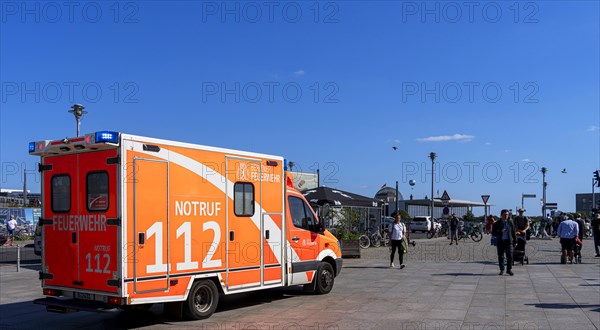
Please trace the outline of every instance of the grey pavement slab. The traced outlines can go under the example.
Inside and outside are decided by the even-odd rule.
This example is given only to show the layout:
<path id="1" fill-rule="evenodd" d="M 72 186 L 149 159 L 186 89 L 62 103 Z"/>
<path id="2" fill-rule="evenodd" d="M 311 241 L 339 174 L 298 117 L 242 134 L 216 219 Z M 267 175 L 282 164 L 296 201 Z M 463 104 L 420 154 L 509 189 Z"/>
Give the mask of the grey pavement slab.
<path id="1" fill-rule="evenodd" d="M 562 265 L 558 263 L 557 240 L 531 240 L 528 245 L 530 264 L 513 268 L 515 276 L 499 276 L 495 256 L 486 238 L 481 243 L 468 242 L 449 248 L 444 238 L 429 240 L 417 240 L 417 245 L 406 257 L 406 269 L 389 268 L 388 250 L 382 247 L 363 250 L 362 259 L 344 259 L 344 268 L 332 291 L 326 295 L 305 294 L 300 287 L 287 288 L 223 297 L 217 311 L 211 318 L 201 321 L 181 321 L 162 315 L 162 306 L 156 306 L 140 318 L 132 318 L 121 312 L 102 314 L 82 312 L 64 315 L 48 313 L 41 307 L 30 302 L 42 296 L 37 275 L 38 267 L 30 265 L 17 274 L 12 264 L 0 266 L 0 329 L 61 328 L 190 328 L 215 329 L 462 329 L 600 329 L 600 258 L 595 258 L 591 244 L 584 244 L 584 265 Z"/>

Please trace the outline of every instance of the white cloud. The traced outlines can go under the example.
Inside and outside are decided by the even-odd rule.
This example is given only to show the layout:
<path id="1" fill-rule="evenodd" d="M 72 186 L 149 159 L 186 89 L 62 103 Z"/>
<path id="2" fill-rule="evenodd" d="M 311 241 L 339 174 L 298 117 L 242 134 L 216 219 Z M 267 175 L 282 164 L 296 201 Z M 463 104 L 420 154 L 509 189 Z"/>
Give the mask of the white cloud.
<path id="1" fill-rule="evenodd" d="M 398 139 L 394 139 L 396 140 L 393 140 L 393 142 L 398 143 L 402 142 Z"/>
<path id="2" fill-rule="evenodd" d="M 455 135 L 438 136 L 434 136 L 423 138 L 418 138 L 417 141 L 422 142 L 436 142 L 451 141 L 455 141 L 468 142 L 472 141 L 475 137 L 471 135 L 461 134 L 453 134 Z"/>
<path id="3" fill-rule="evenodd" d="M 294 74 L 292 75 L 297 76 L 303 76 L 305 75 L 305 71 L 301 69 L 292 73 Z"/>
<path id="4" fill-rule="evenodd" d="M 521 162 L 531 162 L 531 160 L 527 158 L 525 158 L 521 160 L 523 161 Z"/>
<path id="5" fill-rule="evenodd" d="M 504 152 L 507 153 L 511 152 L 511 150 L 509 149 L 505 149 Z"/>
<path id="6" fill-rule="evenodd" d="M 493 143 L 489 142 L 485 142 L 485 145 L 490 145 Z"/>
<path id="7" fill-rule="evenodd" d="M 593 132 L 596 131 L 600 130 L 600 127 L 598 126 L 592 126 L 588 127 L 587 131 Z"/>

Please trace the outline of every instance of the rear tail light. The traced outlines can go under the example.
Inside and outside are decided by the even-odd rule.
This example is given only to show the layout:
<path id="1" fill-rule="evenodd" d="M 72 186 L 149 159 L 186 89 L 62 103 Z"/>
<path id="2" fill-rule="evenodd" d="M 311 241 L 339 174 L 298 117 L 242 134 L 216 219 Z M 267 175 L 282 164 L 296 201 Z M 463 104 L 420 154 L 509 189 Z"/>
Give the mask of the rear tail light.
<path id="1" fill-rule="evenodd" d="M 122 305 L 122 298 L 118 297 L 108 297 L 107 303 L 108 302 L 109 304 L 118 305 Z"/>
<path id="2" fill-rule="evenodd" d="M 53 289 L 43 289 L 43 293 L 44 295 L 53 296 L 59 296 L 63 293 L 59 290 Z"/>

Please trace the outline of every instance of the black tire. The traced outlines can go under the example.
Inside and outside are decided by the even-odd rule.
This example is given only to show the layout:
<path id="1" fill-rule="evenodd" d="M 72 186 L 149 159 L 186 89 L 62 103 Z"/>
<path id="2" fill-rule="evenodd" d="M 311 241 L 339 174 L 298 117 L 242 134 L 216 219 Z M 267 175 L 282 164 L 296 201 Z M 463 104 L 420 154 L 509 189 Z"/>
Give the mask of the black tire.
<path id="1" fill-rule="evenodd" d="M 383 245 L 387 247 L 388 246 L 389 246 L 391 241 L 390 236 L 388 232 L 384 232 L 383 238 L 382 241 Z"/>
<path id="2" fill-rule="evenodd" d="M 425 236 L 429 239 L 433 238 L 435 236 L 435 232 L 429 231 L 428 233 L 427 231 L 427 236 Z"/>
<path id="3" fill-rule="evenodd" d="M 364 249 L 368 248 L 370 245 L 370 239 L 365 235 L 361 235 L 359 238 L 359 246 Z"/>
<path id="4" fill-rule="evenodd" d="M 483 235 L 477 230 L 471 234 L 471 239 L 476 242 L 478 242 L 482 240 L 483 239 Z"/>
<path id="5" fill-rule="evenodd" d="M 371 246 L 375 247 L 379 247 L 381 246 L 382 238 L 380 234 L 376 233 L 375 234 L 371 236 L 370 242 Z"/>
<path id="6" fill-rule="evenodd" d="M 184 304 L 184 315 L 189 318 L 198 320 L 207 318 L 211 316 L 217 308 L 219 300 L 219 294 L 216 286 L 212 280 L 199 280 L 193 284 L 187 300 Z"/>
<path id="7" fill-rule="evenodd" d="M 334 273 L 333 268 L 329 263 L 325 262 L 321 262 L 318 267 L 316 277 L 315 293 L 320 294 L 325 294 L 329 293 L 332 289 L 334 284 L 334 277 L 335 277 Z"/>

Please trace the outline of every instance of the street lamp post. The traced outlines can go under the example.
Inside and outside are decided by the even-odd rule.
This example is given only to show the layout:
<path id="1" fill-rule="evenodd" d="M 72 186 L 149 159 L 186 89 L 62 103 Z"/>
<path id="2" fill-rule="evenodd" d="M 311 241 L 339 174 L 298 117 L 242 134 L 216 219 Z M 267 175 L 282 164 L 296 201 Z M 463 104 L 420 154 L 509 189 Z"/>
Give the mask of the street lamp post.
<path id="1" fill-rule="evenodd" d="M 431 159 L 432 165 L 432 170 L 431 189 L 431 203 L 429 215 L 430 215 L 431 219 L 433 219 L 434 213 L 434 162 L 437 156 L 435 152 L 430 152 L 429 157 Z"/>
<path id="2" fill-rule="evenodd" d="M 81 135 L 80 134 L 80 124 L 82 116 L 88 112 L 83 110 L 86 108 L 82 105 L 80 104 L 76 104 L 71 107 L 73 109 L 68 111 L 68 112 L 73 114 L 77 123 L 77 136 Z"/>
<path id="3" fill-rule="evenodd" d="M 545 218 L 546 214 L 546 191 L 547 183 L 545 179 L 545 176 L 547 172 L 547 168 L 546 167 L 542 167 L 541 170 L 541 172 L 543 176 L 543 186 L 542 205 L 542 217 Z"/>

